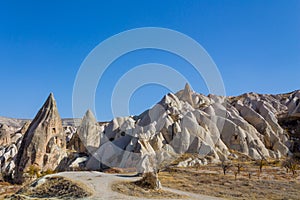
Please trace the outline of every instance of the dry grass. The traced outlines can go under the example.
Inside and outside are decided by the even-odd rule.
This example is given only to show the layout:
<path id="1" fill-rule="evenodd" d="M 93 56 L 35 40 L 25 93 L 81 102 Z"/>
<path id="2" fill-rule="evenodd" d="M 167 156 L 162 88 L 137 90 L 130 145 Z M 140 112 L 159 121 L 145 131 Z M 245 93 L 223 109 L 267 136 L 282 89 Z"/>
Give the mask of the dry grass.
<path id="1" fill-rule="evenodd" d="M 121 182 L 112 185 L 112 190 L 116 192 L 117 192 L 130 196 L 145 198 L 149 198 L 149 199 L 153 198 L 158 199 L 167 199 L 165 198 L 172 199 L 181 199 L 186 198 L 186 196 L 180 195 L 162 190 L 156 190 L 146 189 L 141 187 L 135 182 Z"/>
<path id="2" fill-rule="evenodd" d="M 124 173 L 124 170 L 120 168 L 109 168 L 107 170 L 106 168 L 103 172 L 105 173 L 112 174 L 117 174 Z"/>
<path id="3" fill-rule="evenodd" d="M 9 195 L 13 194 L 19 190 L 21 186 L 19 185 L 13 185 L 6 182 L 0 182 L 0 200 L 5 199 L 3 198 L 7 195 Z"/>
<path id="4" fill-rule="evenodd" d="M 63 177 L 49 177 L 46 182 L 32 189 L 30 186 L 26 186 L 20 190 L 14 195 L 10 196 L 10 199 L 20 199 L 24 196 L 32 198 L 49 198 L 70 199 L 83 198 L 92 195 L 92 193 L 88 188 L 81 184 L 70 180 Z"/>
<path id="5" fill-rule="evenodd" d="M 196 153 L 186 153 L 184 154 L 183 154 L 179 156 L 170 163 L 170 166 L 174 166 L 179 164 L 179 163 L 188 159 L 191 158 L 193 159 L 201 157 L 200 156 L 200 155 Z"/>
<path id="6" fill-rule="evenodd" d="M 278 162 L 272 162 L 262 168 L 262 172 L 260 173 L 258 164 L 254 162 L 250 162 L 246 161 L 243 165 L 241 172 L 237 175 L 237 168 L 234 164 L 224 176 L 220 165 L 210 165 L 193 168 L 173 168 L 159 173 L 159 178 L 163 186 L 190 192 L 212 196 L 221 197 L 231 199 L 299 199 L 300 191 L 300 176 L 294 176 L 290 173 L 286 173 L 285 169 L 278 167 Z"/>

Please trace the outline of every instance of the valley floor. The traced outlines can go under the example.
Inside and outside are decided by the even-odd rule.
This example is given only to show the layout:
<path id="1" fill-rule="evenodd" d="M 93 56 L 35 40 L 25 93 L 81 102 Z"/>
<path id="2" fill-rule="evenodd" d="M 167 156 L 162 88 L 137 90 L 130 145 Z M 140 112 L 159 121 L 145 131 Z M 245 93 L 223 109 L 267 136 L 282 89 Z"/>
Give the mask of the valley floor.
<path id="1" fill-rule="evenodd" d="M 268 166 L 264 166 L 261 173 L 259 171 L 259 167 L 254 164 L 249 164 L 241 170 L 240 174 L 236 174 L 236 169 L 232 166 L 224 176 L 221 166 L 214 165 L 208 166 L 202 166 L 198 168 L 175 168 L 159 173 L 159 179 L 164 186 L 189 192 L 228 199 L 299 199 L 300 193 L 300 172 L 299 170 L 295 176 L 290 173 L 287 173 L 285 169 L 274 165 Z"/>
<path id="2" fill-rule="evenodd" d="M 60 176 L 65 177 L 73 181 L 82 183 L 86 186 L 93 191 L 93 195 L 89 197 L 83 199 L 96 200 L 118 199 L 127 200 L 141 200 L 147 198 L 141 197 L 135 197 L 120 193 L 112 190 L 112 185 L 116 183 L 123 183 L 136 181 L 141 178 L 133 175 L 109 174 L 104 173 L 100 172 L 90 171 L 82 171 L 78 172 L 65 172 L 49 175 L 52 176 Z M 221 198 L 210 197 L 205 195 L 195 194 L 174 189 L 166 188 L 164 186 L 163 190 L 167 193 L 172 194 L 176 196 L 182 196 L 182 199 L 194 199 L 213 200 L 217 200 Z M 169 195 L 169 198 L 159 197 L 151 198 L 147 199 L 172 199 L 172 196 Z M 20 188 L 15 188 L 15 192 Z M 14 193 L 11 190 L 10 193 Z M 4 195 L 1 197 L 4 198 Z M 32 198 L 35 199 L 37 198 Z"/>
<path id="3" fill-rule="evenodd" d="M 132 200 L 145 199 L 146 196 L 149 199 L 173 199 L 177 198 L 186 199 L 201 199 L 206 200 L 229 199 L 299 199 L 300 193 L 300 172 L 298 169 L 294 175 L 290 172 L 287 172 L 285 168 L 280 167 L 278 162 L 270 163 L 262 167 L 262 171 L 260 172 L 258 163 L 253 162 L 243 163 L 239 175 L 237 172 L 237 163 L 233 163 L 224 176 L 221 164 L 213 164 L 191 168 L 172 168 L 159 172 L 159 178 L 163 186 L 163 192 L 156 192 L 135 188 L 129 184 L 141 178 L 130 174 L 126 175 L 116 174 L 110 174 L 92 171 L 90 172 L 64 172 L 51 175 L 52 176 L 62 176 L 77 182 L 81 182 L 93 191 L 93 195 L 87 198 L 92 200 L 103 199 L 125 199 Z M 0 194 L 3 198 L 4 194 L 12 193 L 19 189 L 19 187 L 0 183 Z M 166 194 L 165 196 L 159 196 Z"/>

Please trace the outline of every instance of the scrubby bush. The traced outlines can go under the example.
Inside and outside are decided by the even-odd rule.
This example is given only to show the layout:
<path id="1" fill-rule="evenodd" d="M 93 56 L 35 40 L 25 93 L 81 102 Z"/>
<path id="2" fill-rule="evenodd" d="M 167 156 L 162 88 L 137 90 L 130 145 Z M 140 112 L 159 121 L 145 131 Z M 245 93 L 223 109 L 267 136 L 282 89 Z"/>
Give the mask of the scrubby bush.
<path id="1" fill-rule="evenodd" d="M 40 176 L 40 171 L 39 167 L 36 166 L 36 165 L 32 165 L 28 168 L 27 173 L 31 178 L 40 177 L 41 175 Z"/>
<path id="2" fill-rule="evenodd" d="M 296 171 L 298 167 L 297 164 L 296 160 L 292 158 L 287 158 L 286 160 L 282 162 L 282 167 L 286 168 L 286 170 L 287 174 L 290 170 L 294 176 L 297 172 L 298 171 Z"/>
<path id="3" fill-rule="evenodd" d="M 53 174 L 57 172 L 54 170 L 48 169 L 44 171 L 42 171 L 40 175 L 43 176 Z"/>
<path id="4" fill-rule="evenodd" d="M 158 177 L 157 173 L 153 172 L 148 172 L 143 174 L 143 178 L 142 179 L 135 182 L 135 184 L 143 188 L 150 189 L 154 189 L 156 190 L 161 188 L 161 184 L 158 178 Z"/>

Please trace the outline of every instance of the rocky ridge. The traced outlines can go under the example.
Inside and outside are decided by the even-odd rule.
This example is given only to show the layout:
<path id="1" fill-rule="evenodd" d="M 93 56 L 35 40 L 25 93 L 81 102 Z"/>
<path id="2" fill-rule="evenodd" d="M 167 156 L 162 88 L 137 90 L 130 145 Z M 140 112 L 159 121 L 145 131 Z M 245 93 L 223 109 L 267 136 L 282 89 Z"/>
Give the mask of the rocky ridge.
<path id="1" fill-rule="evenodd" d="M 104 129 L 100 147 L 87 164 L 88 168 L 95 169 L 103 164 L 114 167 L 129 168 L 138 166 L 138 171 L 150 171 L 154 168 L 158 168 L 164 161 L 171 160 L 178 155 L 185 153 L 197 153 L 203 157 L 199 162 L 203 164 L 209 162 L 216 162 L 224 160 L 231 154 L 229 150 L 233 150 L 238 151 L 255 159 L 278 158 L 292 154 L 289 150 L 291 143 L 288 132 L 281 127 L 278 122 L 278 118 L 280 118 L 292 115 L 297 117 L 300 92 L 296 91 L 292 93 L 280 95 L 262 95 L 254 93 L 250 93 L 235 97 L 224 97 L 213 95 L 206 96 L 193 92 L 187 84 L 185 89 L 175 94 L 168 94 L 156 105 L 139 116 L 116 118 L 109 123 Z"/>

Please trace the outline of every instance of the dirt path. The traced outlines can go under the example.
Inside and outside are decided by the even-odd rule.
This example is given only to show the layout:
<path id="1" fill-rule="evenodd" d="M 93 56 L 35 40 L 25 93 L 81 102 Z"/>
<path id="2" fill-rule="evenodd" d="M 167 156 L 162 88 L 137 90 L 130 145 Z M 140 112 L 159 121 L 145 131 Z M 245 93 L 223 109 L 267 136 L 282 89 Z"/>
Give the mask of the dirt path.
<path id="1" fill-rule="evenodd" d="M 53 175 L 57 176 L 61 176 L 83 183 L 94 191 L 94 195 L 88 198 L 90 200 L 110 199 L 121 200 L 140 200 L 144 198 L 139 198 L 125 195 L 115 192 L 111 190 L 111 185 L 116 182 L 123 181 L 134 181 L 140 178 L 129 175 L 123 175 L 107 174 L 99 172 L 92 171 L 90 172 L 64 172 Z M 185 192 L 178 190 L 167 188 L 162 188 L 167 191 L 168 191 L 182 195 L 185 195 L 189 197 L 189 199 L 206 200 L 220 200 L 220 198 L 213 197 Z"/>

